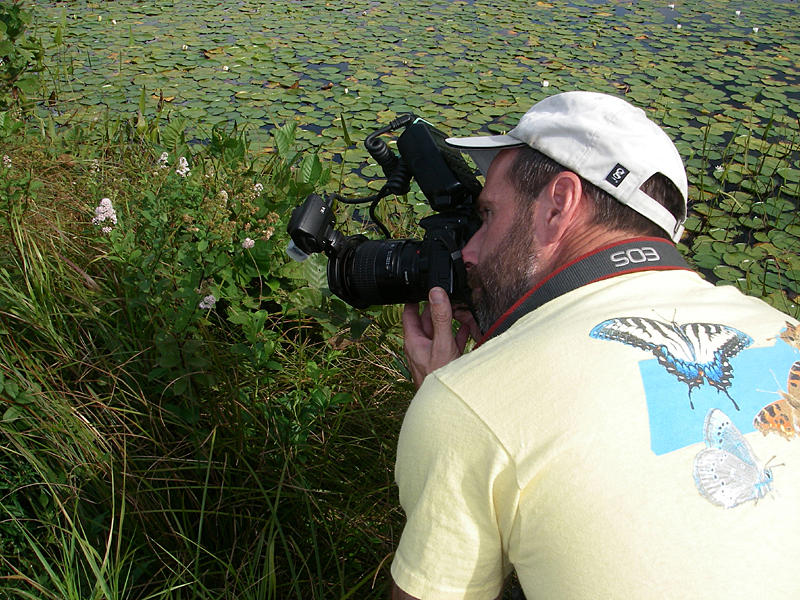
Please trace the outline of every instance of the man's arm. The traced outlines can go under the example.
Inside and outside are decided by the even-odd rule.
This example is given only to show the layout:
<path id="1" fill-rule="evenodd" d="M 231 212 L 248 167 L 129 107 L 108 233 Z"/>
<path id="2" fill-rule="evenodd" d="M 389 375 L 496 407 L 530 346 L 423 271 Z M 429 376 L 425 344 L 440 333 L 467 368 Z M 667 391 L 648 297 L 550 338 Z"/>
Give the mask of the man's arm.
<path id="1" fill-rule="evenodd" d="M 391 600 L 420 600 L 406 593 L 398 587 L 396 583 L 393 583 L 393 586 Z M 500 600 L 502 593 L 494 600 Z"/>
<path id="2" fill-rule="evenodd" d="M 393 582 L 393 584 L 391 600 L 420 600 L 408 594 L 399 588 L 396 583 Z"/>

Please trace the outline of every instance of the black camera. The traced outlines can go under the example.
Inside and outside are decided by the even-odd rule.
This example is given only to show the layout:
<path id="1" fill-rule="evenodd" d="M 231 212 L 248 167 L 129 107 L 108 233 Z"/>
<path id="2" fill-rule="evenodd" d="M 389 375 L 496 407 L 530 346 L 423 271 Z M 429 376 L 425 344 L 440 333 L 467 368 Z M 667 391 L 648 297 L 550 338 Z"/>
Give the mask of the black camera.
<path id="1" fill-rule="evenodd" d="M 388 181 L 374 197 L 351 199 L 336 196 L 327 199 L 315 194 L 308 196 L 302 205 L 294 209 L 287 229 L 294 245 L 291 254 L 299 249 L 302 255 L 323 252 L 329 257 L 327 274 L 330 290 L 350 305 L 358 308 L 379 305 L 426 301 L 430 289 L 437 286 L 444 288 L 453 302 L 470 304 L 470 294 L 461 250 L 481 225 L 474 208 L 482 187 L 461 155 L 446 145 L 444 135 L 428 123 L 412 115 L 404 115 L 367 137 L 364 143 L 370 154 L 381 167 Z M 371 203 L 369 215 L 387 239 L 391 235 L 375 214 L 376 205 L 388 195 L 403 195 L 409 191 L 412 178 L 416 181 L 435 213 L 419 221 L 425 232 L 423 239 L 394 239 L 372 240 L 363 235 L 344 236 L 334 228 L 332 201 L 356 204 Z M 378 136 L 401 128 L 405 130 L 397 137 L 398 158 Z"/>

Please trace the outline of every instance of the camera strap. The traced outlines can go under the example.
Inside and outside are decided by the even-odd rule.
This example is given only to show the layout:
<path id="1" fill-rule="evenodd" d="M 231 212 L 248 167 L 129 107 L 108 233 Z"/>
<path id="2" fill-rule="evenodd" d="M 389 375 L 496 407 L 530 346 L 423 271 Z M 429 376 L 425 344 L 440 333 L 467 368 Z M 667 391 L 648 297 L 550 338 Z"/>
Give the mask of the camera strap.
<path id="1" fill-rule="evenodd" d="M 642 271 L 659 270 L 692 270 L 672 243 L 662 239 L 641 237 L 611 244 L 584 255 L 556 270 L 524 295 L 495 322 L 484 335 L 478 345 L 505 332 L 520 318 L 559 296 L 588 284 L 620 275 Z"/>

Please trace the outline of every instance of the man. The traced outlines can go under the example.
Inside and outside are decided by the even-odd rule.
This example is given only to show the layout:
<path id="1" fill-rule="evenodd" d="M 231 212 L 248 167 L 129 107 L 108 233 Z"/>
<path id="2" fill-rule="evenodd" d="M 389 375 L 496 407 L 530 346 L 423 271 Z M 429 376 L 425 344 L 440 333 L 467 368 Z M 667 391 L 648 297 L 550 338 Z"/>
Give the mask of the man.
<path id="1" fill-rule="evenodd" d="M 514 569 L 527 598 L 800 598 L 800 580 L 795 571 L 800 549 L 800 348 L 796 321 L 731 287 L 713 287 L 686 266 L 675 249 L 686 213 L 687 181 L 681 158 L 667 135 L 640 110 L 615 97 L 587 92 L 571 92 L 549 97 L 535 105 L 508 135 L 447 140 L 472 156 L 487 178 L 478 203 L 483 225 L 463 250 L 477 321 L 457 313 L 463 327 L 453 336 L 451 306 L 442 289 L 433 289 L 424 312 L 412 304 L 403 311 L 406 355 L 418 391 L 405 417 L 398 446 L 396 478 L 407 521 L 392 566 L 396 598 L 447 599 L 492 599 L 500 596 L 505 580 Z M 477 347 L 461 357 L 468 334 L 479 339 Z"/>

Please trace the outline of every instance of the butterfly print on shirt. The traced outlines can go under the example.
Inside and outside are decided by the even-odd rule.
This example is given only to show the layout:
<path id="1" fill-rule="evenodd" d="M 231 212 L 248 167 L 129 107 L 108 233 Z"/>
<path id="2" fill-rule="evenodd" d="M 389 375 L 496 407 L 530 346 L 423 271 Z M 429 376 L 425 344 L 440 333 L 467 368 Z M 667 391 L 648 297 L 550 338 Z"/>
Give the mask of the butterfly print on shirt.
<path id="1" fill-rule="evenodd" d="M 788 322 L 785 322 L 786 328 L 779 333 L 779 338 L 796 349 L 800 350 L 800 325 L 795 326 Z"/>
<path id="2" fill-rule="evenodd" d="M 707 381 L 710 385 L 726 394 L 738 411 L 739 407 L 728 391 L 733 375 L 730 359 L 754 341 L 750 336 L 732 327 L 709 323 L 668 323 L 644 317 L 620 317 L 602 321 L 591 330 L 590 336 L 599 339 L 616 341 L 651 352 L 666 371 L 688 386 L 690 407 L 694 408 L 691 397 L 692 390 Z"/>
<path id="3" fill-rule="evenodd" d="M 764 407 L 756 416 L 753 423 L 754 427 L 766 435 L 772 431 L 781 435 L 788 440 L 795 436 L 800 438 L 800 361 L 796 361 L 790 368 L 787 383 L 787 392 L 781 392 L 782 398 Z"/>
<path id="4" fill-rule="evenodd" d="M 707 447 L 699 452 L 695 457 L 693 467 L 694 480 L 698 491 L 713 504 L 729 508 L 750 500 L 756 501 L 766 495 L 771 489 L 773 478 L 770 468 L 760 466 L 751 446 L 725 413 L 718 409 L 712 409 L 706 417 L 703 428 L 704 440 Z"/>

